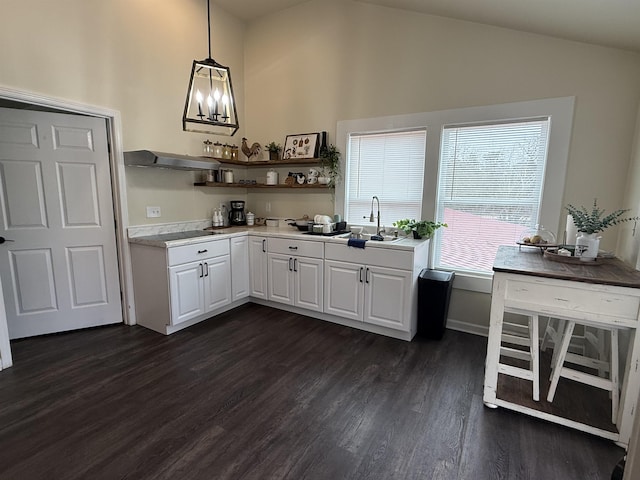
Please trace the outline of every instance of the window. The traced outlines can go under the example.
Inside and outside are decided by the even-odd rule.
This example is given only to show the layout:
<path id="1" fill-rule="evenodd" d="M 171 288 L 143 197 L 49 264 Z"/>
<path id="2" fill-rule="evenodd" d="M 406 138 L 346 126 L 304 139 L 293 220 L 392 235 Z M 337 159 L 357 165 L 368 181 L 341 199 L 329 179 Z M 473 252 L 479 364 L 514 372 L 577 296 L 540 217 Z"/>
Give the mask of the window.
<path id="1" fill-rule="evenodd" d="M 361 224 L 368 221 L 373 196 L 377 196 L 381 204 L 381 225 L 391 226 L 394 221 L 403 218 L 421 218 L 422 205 L 426 140 L 426 129 L 390 132 L 384 133 L 352 133 L 349 137 L 348 145 L 345 194 L 346 198 L 344 217 L 350 224 Z"/>
<path id="2" fill-rule="evenodd" d="M 473 125 L 447 125 L 442 129 L 437 196 L 437 218 L 449 225 L 436 240 L 435 253 L 435 265 L 442 268 L 490 274 L 498 246 L 506 244 L 514 245 L 523 231 L 538 223 L 542 198 L 542 191 L 547 155 L 550 118 L 524 120 Z"/>
<path id="3" fill-rule="evenodd" d="M 385 227 L 401 218 L 414 216 L 421 219 L 446 221 L 458 210 L 461 216 L 473 215 L 474 221 L 461 226 L 459 219 L 449 220 L 449 227 L 437 231 L 431 244 L 430 267 L 457 271 L 453 287 L 487 293 L 491 291 L 491 270 L 496 248 L 486 242 L 486 235 L 493 241 L 496 225 L 511 224 L 512 232 L 502 236 L 498 243 L 515 245 L 520 227 L 533 227 L 537 222 L 556 234 L 563 230 L 566 216 L 562 214 L 565 177 L 571 134 L 575 97 L 562 97 L 428 112 L 338 121 L 336 133 L 336 145 L 344 151 L 343 162 L 344 182 L 335 189 L 335 212 L 346 215 L 353 199 L 348 178 L 351 166 L 351 142 L 368 131 L 381 136 L 404 132 L 428 132 L 429 137 L 423 149 L 425 153 L 421 208 L 415 215 L 397 211 L 389 212 L 381 197 L 381 214 Z M 362 224 L 362 216 L 369 216 L 372 196 L 381 194 L 371 190 L 360 195 L 365 209 L 356 214 L 350 211 L 349 223 Z M 492 154 L 484 153 L 494 146 L 473 145 L 473 139 L 490 137 L 497 143 L 504 142 L 502 150 L 512 148 L 513 159 L 499 149 Z M 477 149 L 479 158 L 484 155 L 485 160 L 475 164 L 482 169 L 473 173 L 461 167 L 472 165 L 471 148 Z M 528 139 L 518 147 L 513 144 L 509 147 L 509 138 L 513 133 Z M 374 181 L 387 182 L 381 166 L 376 163 Z M 463 173 L 471 188 L 463 194 L 461 181 Z M 537 154 L 546 154 L 546 163 L 534 158 L 533 151 Z M 462 227 L 469 228 L 472 223 L 476 230 L 464 231 Z M 519 147 L 524 156 L 514 157 Z M 451 235 L 461 235 L 451 242 Z M 476 264 L 476 258 L 481 258 L 481 265 Z M 541 143 L 545 134 L 547 144 Z M 387 200 L 391 204 L 402 202 Z M 399 190 L 409 190 L 405 185 Z"/>

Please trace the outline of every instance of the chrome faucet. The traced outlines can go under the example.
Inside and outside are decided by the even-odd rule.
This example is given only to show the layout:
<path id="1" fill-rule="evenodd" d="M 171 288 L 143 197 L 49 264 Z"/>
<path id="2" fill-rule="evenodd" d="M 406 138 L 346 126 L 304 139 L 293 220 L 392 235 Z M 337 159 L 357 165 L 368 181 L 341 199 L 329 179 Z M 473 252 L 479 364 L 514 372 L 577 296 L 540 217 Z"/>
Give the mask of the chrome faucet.
<path id="1" fill-rule="evenodd" d="M 377 196 L 373 196 L 372 199 L 371 207 L 371 211 L 369 219 L 370 222 L 374 222 L 375 217 L 374 214 L 374 201 L 377 202 L 377 222 L 376 235 L 379 235 L 381 231 L 380 226 L 380 204 L 379 200 Z"/>

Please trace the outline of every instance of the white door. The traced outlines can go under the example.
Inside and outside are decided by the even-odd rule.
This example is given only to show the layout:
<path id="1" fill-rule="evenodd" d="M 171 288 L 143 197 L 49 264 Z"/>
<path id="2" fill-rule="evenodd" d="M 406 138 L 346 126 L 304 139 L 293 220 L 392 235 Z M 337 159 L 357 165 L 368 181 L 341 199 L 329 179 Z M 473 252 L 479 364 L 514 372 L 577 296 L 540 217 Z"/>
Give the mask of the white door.
<path id="1" fill-rule="evenodd" d="M 358 321 L 363 321 L 364 275 L 364 267 L 360 265 L 350 263 L 325 260 L 324 287 L 324 312 Z"/>
<path id="2" fill-rule="evenodd" d="M 210 258 L 204 261 L 204 302 L 205 312 L 209 312 L 222 307 L 231 303 L 231 280 L 230 257 L 228 254 L 220 257 Z"/>
<path id="3" fill-rule="evenodd" d="M 291 305 L 294 305 L 293 272 L 293 258 L 289 256 L 277 254 L 268 254 L 268 279 L 267 283 L 268 291 L 268 300 L 275 301 Z"/>
<path id="4" fill-rule="evenodd" d="M 82 116 L 0 108 L 0 236 L 13 241 L 0 244 L 0 269 L 10 338 L 17 338 L 121 322 L 122 318 L 106 124 L 104 119 Z"/>
<path id="5" fill-rule="evenodd" d="M 411 272 L 380 267 L 368 266 L 365 270 L 365 291 L 364 322 L 405 331 L 409 330 L 410 301 L 411 295 L 412 277 Z"/>
<path id="6" fill-rule="evenodd" d="M 205 270 L 204 262 L 198 261 L 172 267 L 169 268 L 170 293 L 171 311 L 171 324 L 176 325 L 205 313 L 204 306 L 205 305 L 203 287 L 203 281 Z"/>
<path id="7" fill-rule="evenodd" d="M 267 239 L 263 237 L 255 237 L 251 236 L 249 239 L 249 257 L 250 271 L 249 275 L 250 287 L 250 294 L 252 297 L 259 298 L 266 300 L 268 295 L 267 290 Z"/>
<path id="8" fill-rule="evenodd" d="M 295 305 L 299 307 L 321 312 L 323 311 L 323 260 L 314 258 L 294 257 L 294 272 L 295 280 L 294 284 L 295 292 Z"/>

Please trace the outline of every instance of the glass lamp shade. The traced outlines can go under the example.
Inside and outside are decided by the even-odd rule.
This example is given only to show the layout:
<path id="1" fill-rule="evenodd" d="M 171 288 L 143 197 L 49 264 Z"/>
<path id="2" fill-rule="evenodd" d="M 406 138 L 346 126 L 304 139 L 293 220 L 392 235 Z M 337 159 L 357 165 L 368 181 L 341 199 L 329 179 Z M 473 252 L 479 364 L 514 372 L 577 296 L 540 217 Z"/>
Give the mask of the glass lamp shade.
<path id="1" fill-rule="evenodd" d="M 183 130 L 194 132 L 233 136 L 239 128 L 235 101 L 229 68 L 218 64 L 212 58 L 199 61 L 194 60 L 185 105 L 183 117 Z"/>

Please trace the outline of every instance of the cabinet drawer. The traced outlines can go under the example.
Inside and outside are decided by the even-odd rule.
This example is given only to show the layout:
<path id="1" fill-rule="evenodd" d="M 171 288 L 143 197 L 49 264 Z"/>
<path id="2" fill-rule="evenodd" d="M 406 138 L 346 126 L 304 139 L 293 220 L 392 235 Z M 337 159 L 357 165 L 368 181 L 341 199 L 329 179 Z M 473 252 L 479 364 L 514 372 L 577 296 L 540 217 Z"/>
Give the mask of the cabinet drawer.
<path id="1" fill-rule="evenodd" d="M 171 266 L 198 260 L 220 256 L 229 254 L 230 251 L 228 239 L 221 240 L 209 241 L 200 243 L 168 248 L 168 265 Z"/>
<path id="2" fill-rule="evenodd" d="M 281 238 L 270 238 L 268 242 L 268 251 L 271 253 L 277 253 L 286 255 L 290 255 L 310 257 L 322 259 L 324 254 L 324 243 L 322 242 L 300 240 Z"/>
<path id="3" fill-rule="evenodd" d="M 521 281 L 509 279 L 506 286 L 505 305 L 551 314 L 566 315 L 579 319 L 595 316 L 614 317 L 633 321 L 637 320 L 640 303 L 640 297 L 629 295 L 600 286 L 591 286 L 587 284 L 579 284 L 575 287 L 566 285 L 538 283 L 534 281 Z"/>
<path id="4" fill-rule="evenodd" d="M 342 244 L 327 244 L 325 247 L 325 259 L 385 267 L 409 270 L 413 270 L 413 252 L 381 248 L 361 249 L 352 247 Z"/>

